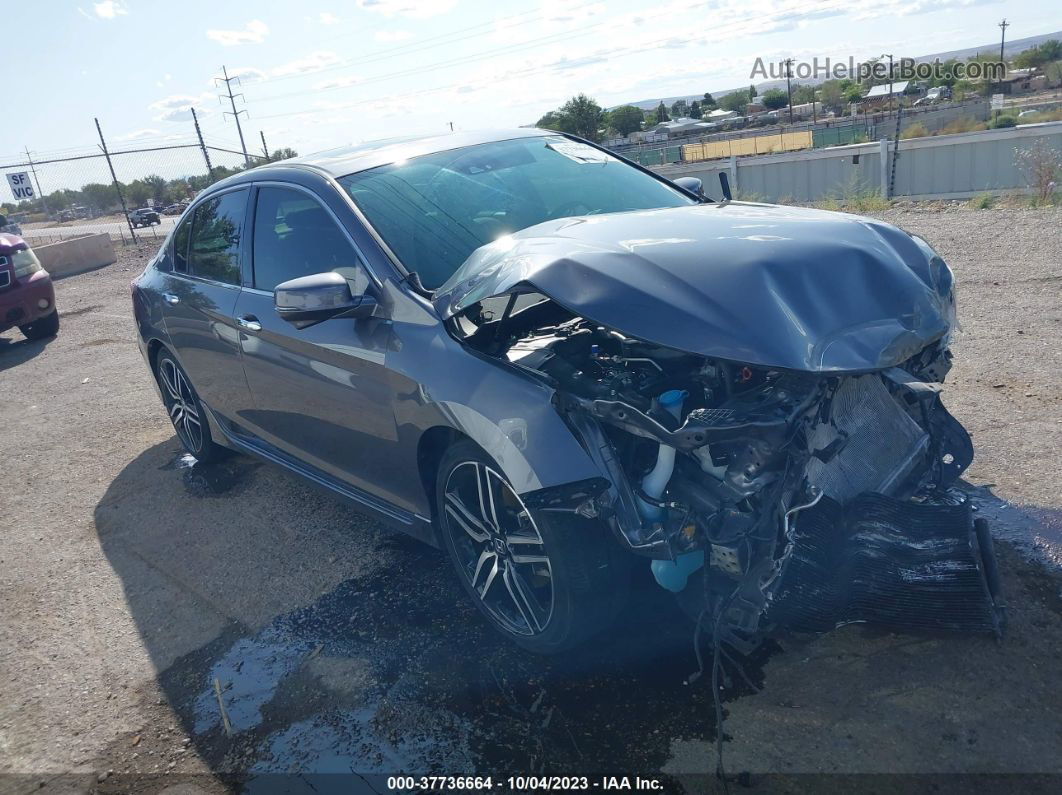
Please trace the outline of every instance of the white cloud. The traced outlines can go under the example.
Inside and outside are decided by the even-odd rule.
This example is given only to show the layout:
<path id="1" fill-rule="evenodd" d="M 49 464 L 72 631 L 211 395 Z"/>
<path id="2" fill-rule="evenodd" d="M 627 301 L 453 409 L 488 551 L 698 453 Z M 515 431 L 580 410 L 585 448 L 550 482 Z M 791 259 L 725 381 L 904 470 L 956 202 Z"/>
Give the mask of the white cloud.
<path id="1" fill-rule="evenodd" d="M 271 76 L 277 77 L 314 72 L 339 63 L 343 60 L 333 51 L 317 51 L 305 56 L 269 70 Z"/>
<path id="2" fill-rule="evenodd" d="M 367 11 L 379 13 L 387 17 L 399 16 L 414 19 L 425 19 L 441 15 L 450 12 L 457 4 L 457 0 L 357 0 L 359 7 Z"/>
<path id="3" fill-rule="evenodd" d="M 103 0 L 102 2 L 94 3 L 93 8 L 97 17 L 104 19 L 113 19 L 120 15 L 125 15 L 129 12 L 121 0 Z"/>
<path id="4" fill-rule="evenodd" d="M 116 137 L 116 141 L 130 141 L 157 136 L 160 134 L 160 130 L 149 128 L 132 131 Z"/>
<path id="5" fill-rule="evenodd" d="M 387 43 L 394 43 L 410 39 L 412 35 L 409 31 L 403 30 L 380 30 L 375 33 L 375 40 Z"/>
<path id="6" fill-rule="evenodd" d="M 319 90 L 342 88 L 358 84 L 362 82 L 362 78 L 353 76 L 349 76 L 320 82 L 314 85 L 314 89 Z"/>
<path id="7" fill-rule="evenodd" d="M 197 96 L 180 94 L 168 96 L 149 105 L 149 109 L 157 113 L 154 119 L 158 121 L 166 121 L 175 122 L 192 120 L 191 109 L 194 105 L 199 116 L 206 116 L 212 113 L 209 103 L 216 100 L 215 94 L 205 92 Z"/>
<path id="8" fill-rule="evenodd" d="M 269 32 L 268 26 L 260 20 L 252 20 L 245 25 L 244 30 L 219 30 L 215 29 L 207 30 L 206 34 L 208 38 L 224 46 L 232 46 L 247 43 L 262 43 L 265 39 Z"/>
<path id="9" fill-rule="evenodd" d="M 338 17 L 329 12 L 321 12 L 318 16 L 318 20 L 320 24 L 328 26 L 336 24 L 341 21 Z"/>

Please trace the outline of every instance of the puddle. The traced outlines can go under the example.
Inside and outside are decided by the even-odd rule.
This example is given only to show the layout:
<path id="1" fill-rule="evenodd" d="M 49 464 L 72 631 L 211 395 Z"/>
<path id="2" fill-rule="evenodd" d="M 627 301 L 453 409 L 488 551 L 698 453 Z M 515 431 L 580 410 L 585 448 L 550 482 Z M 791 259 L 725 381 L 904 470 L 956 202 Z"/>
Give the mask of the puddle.
<path id="1" fill-rule="evenodd" d="M 185 490 L 192 496 L 201 498 L 225 495 L 236 491 L 247 484 L 252 474 L 261 464 L 252 458 L 245 456 L 232 456 L 215 463 L 202 463 L 190 454 L 182 451 L 174 459 L 159 467 L 160 471 L 181 471 Z"/>
<path id="2" fill-rule="evenodd" d="M 175 663 L 160 680 L 200 753 L 212 768 L 241 778 L 248 792 L 269 791 L 274 773 L 359 773 L 353 784 L 350 775 L 306 779 L 307 792 L 347 791 L 362 781 L 368 790 L 386 791 L 385 774 L 477 773 L 501 779 L 509 775 L 614 773 L 619 759 L 632 771 L 659 771 L 667 760 L 672 738 L 712 740 L 714 716 L 709 677 L 685 685 L 696 664 L 692 649 L 692 627 L 668 594 L 648 584 L 639 588 L 626 623 L 583 648 L 559 657 L 541 658 L 520 650 L 487 627 L 461 591 L 443 554 L 399 537 L 390 542 L 403 564 L 362 579 L 346 581 L 311 604 L 279 617 L 256 633 L 224 637 Z M 728 700 L 753 691 L 743 679 L 734 675 L 725 696 Z M 232 736 L 226 736 L 213 679 L 217 678 Z M 766 653 L 745 667 L 758 686 Z"/>
<path id="3" fill-rule="evenodd" d="M 1062 571 L 1062 509 L 1033 506 L 1020 506 L 1002 499 L 993 494 L 989 488 L 968 486 L 966 490 L 980 517 L 988 519 L 993 537 L 1007 542 L 1020 552 L 1026 560 L 1037 563 L 1055 572 Z"/>

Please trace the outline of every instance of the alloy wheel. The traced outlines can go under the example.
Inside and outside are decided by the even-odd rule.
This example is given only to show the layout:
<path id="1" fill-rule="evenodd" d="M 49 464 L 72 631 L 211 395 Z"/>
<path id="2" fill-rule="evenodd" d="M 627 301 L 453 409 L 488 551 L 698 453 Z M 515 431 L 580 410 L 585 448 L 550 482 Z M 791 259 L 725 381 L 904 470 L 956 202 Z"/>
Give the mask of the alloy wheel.
<path id="1" fill-rule="evenodd" d="M 160 367 L 160 373 L 166 400 L 166 407 L 177 434 L 184 446 L 194 454 L 203 448 L 203 432 L 197 403 L 191 387 L 183 373 L 173 360 L 164 357 Z"/>
<path id="2" fill-rule="evenodd" d="M 506 630 L 517 635 L 532 636 L 545 632 L 553 613 L 554 601 L 553 570 L 543 539 L 529 512 L 507 482 L 489 466 L 476 461 L 467 461 L 454 467 L 447 478 L 444 494 L 444 524 L 457 556 L 460 570 L 471 589 L 488 613 Z"/>

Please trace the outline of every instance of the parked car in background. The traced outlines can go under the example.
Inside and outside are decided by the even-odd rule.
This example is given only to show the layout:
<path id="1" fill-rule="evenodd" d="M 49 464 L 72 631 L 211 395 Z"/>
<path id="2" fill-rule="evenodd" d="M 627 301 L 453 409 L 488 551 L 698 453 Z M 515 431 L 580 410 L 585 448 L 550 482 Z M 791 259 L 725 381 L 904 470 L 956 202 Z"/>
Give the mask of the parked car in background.
<path id="1" fill-rule="evenodd" d="M 141 226 L 147 226 L 161 224 L 161 218 L 159 214 L 156 210 L 149 208 L 141 208 L 129 212 L 129 222 L 135 228 Z"/>
<path id="2" fill-rule="evenodd" d="M 55 303 L 54 289 L 50 276 L 43 268 L 29 245 L 21 237 L 0 232 L 0 334 L 16 326 L 28 339 L 35 340 L 53 336 L 59 331 L 59 317 Z"/>
<path id="3" fill-rule="evenodd" d="M 446 550 L 468 597 L 498 631 L 531 651 L 561 652 L 622 618 L 632 574 L 651 575 L 694 615 L 706 616 L 713 638 L 746 651 L 776 627 L 818 632 L 846 622 L 989 632 L 999 630 L 988 527 L 977 529 L 965 494 L 951 488 L 973 458 L 971 438 L 940 402 L 955 316 L 952 272 L 927 242 L 884 222 L 835 212 L 705 198 L 699 179 L 668 180 L 585 141 L 550 131 L 526 129 L 372 143 L 256 168 L 217 182 L 201 194 L 131 288 L 140 347 L 181 444 L 201 462 L 217 458 L 228 448 L 255 454 L 345 496 L 382 521 Z"/>
<path id="4" fill-rule="evenodd" d="M 161 211 L 163 215 L 172 216 L 180 215 L 186 207 L 186 205 L 179 203 L 175 203 L 167 206 Z"/>

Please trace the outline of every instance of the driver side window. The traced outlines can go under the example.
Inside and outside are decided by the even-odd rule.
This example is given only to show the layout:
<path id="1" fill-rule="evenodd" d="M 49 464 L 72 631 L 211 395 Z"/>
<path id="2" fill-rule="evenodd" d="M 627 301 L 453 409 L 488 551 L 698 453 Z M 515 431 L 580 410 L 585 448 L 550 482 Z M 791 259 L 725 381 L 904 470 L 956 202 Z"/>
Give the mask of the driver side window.
<path id="1" fill-rule="evenodd" d="M 299 190 L 275 187 L 259 188 L 256 206 L 253 245 L 253 279 L 255 288 L 272 292 L 278 284 L 299 277 L 334 270 L 363 288 L 365 283 L 358 255 L 334 219 L 317 199 Z"/>

